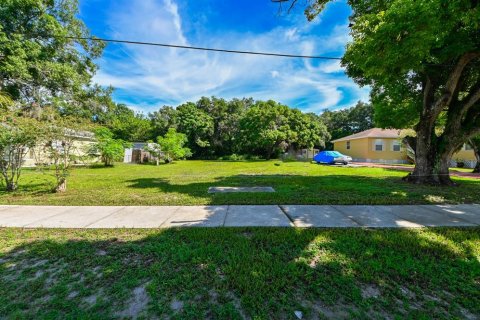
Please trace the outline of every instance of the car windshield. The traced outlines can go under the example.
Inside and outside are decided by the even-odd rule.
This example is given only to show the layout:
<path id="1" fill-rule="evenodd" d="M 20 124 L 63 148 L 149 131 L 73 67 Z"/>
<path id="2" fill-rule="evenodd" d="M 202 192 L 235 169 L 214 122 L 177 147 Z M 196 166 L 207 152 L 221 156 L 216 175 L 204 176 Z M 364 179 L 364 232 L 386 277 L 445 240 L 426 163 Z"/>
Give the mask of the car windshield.
<path id="1" fill-rule="evenodd" d="M 335 151 L 331 151 L 329 154 L 330 156 L 337 157 L 343 157 L 344 155 L 339 152 Z"/>

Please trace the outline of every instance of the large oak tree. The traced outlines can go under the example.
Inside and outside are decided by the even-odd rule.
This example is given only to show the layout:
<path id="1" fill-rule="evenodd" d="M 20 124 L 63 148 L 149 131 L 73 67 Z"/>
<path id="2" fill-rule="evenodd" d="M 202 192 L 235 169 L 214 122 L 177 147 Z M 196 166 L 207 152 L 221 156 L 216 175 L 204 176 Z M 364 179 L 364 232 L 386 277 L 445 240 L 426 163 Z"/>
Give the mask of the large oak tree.
<path id="1" fill-rule="evenodd" d="M 16 101 L 23 106 L 31 109 L 34 116 L 43 106 L 55 103 L 74 103 L 79 94 L 91 84 L 91 79 L 97 68 L 94 61 L 102 52 L 104 44 L 100 42 L 87 40 L 76 40 L 72 38 L 87 38 L 91 36 L 83 22 L 77 18 L 78 10 L 78 0 L 1 0 L 0 5 L 0 91 L 6 92 Z"/>
<path id="2" fill-rule="evenodd" d="M 347 70 L 347 74 L 359 84 L 372 87 L 371 98 L 374 105 L 376 122 L 386 127 L 414 128 L 416 132 L 414 143 L 416 154 L 416 167 L 406 180 L 416 183 L 451 184 L 449 173 L 449 164 L 453 153 L 470 138 L 480 134 L 480 1 L 473 0 L 348 0 L 353 12 L 350 18 L 351 41 L 347 45 L 342 61 Z M 330 0 L 312 0 L 306 10 L 306 15 L 310 21 L 319 14 Z"/>

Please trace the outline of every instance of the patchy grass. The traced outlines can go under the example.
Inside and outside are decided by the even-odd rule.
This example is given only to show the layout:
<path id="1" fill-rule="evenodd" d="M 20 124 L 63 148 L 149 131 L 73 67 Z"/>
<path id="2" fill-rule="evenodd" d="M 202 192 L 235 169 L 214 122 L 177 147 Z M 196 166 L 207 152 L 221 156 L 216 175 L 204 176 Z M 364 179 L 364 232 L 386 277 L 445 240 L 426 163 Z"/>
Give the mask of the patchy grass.
<path id="1" fill-rule="evenodd" d="M 251 162 L 201 161 L 183 161 L 168 165 L 129 165 L 119 164 L 113 168 L 79 168 L 74 170 L 68 180 L 68 191 L 64 194 L 54 194 L 50 192 L 53 182 L 49 175 L 33 170 L 25 170 L 20 182 L 21 188 L 15 193 L 0 192 L 0 204 L 69 205 L 194 205 L 217 204 L 417 204 L 440 203 L 465 203 L 478 202 L 480 190 L 480 179 L 454 178 L 461 186 L 455 187 L 437 187 L 419 186 L 406 183 L 400 179 L 407 174 L 401 171 L 379 168 L 357 168 L 320 165 L 302 162 L 256 161 Z M 264 193 L 208 194 L 207 189 L 212 186 L 270 186 L 275 187 L 276 193 Z"/>
<path id="2" fill-rule="evenodd" d="M 160 230 L 75 230 L 41 229 L 36 230 L 0 229 L 0 318 L 68 318 L 105 319 L 114 317 L 192 319 L 219 318 L 294 319 L 294 311 L 301 311 L 306 319 L 331 318 L 400 318 L 421 319 L 480 318 L 480 228 L 464 229 L 447 228 L 412 230 L 242 228 L 205 229 L 192 228 Z"/>

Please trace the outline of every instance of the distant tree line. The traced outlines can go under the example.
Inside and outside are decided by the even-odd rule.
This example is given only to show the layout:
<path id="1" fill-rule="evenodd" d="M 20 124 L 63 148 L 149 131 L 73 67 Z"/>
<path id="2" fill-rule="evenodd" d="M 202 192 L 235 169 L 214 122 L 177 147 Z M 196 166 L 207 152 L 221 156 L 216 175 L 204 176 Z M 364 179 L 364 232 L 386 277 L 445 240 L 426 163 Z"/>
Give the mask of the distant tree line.
<path id="1" fill-rule="evenodd" d="M 147 116 L 135 113 L 122 105 L 115 105 L 112 112 L 108 113 L 101 117 L 105 119 L 104 123 L 119 139 L 133 141 L 157 140 L 158 136 L 165 136 L 170 128 L 184 134 L 187 140 L 186 146 L 190 149 L 194 158 L 214 159 L 234 154 L 247 154 L 269 159 L 290 148 L 311 148 L 316 147 L 323 148 L 330 137 L 327 129 L 318 116 L 308 114 L 273 101 L 255 101 L 251 99 L 235 99 L 229 100 L 213 97 L 203 97 L 195 103 L 189 102 L 182 104 L 177 107 L 165 106 Z"/>
<path id="2" fill-rule="evenodd" d="M 225 100 L 217 97 L 203 97 L 196 102 L 187 102 L 176 107 L 164 106 L 146 115 L 135 112 L 125 105 L 115 103 L 110 96 L 113 89 L 95 88 L 96 93 L 83 108 L 67 109 L 59 109 L 60 113 L 70 116 L 84 117 L 95 123 L 109 128 L 116 139 L 133 142 L 156 141 L 158 137 L 164 137 L 171 128 L 187 137 L 186 145 L 191 151 L 194 158 L 213 159 L 234 154 L 250 155 L 265 158 L 272 158 L 291 148 L 297 149 L 304 148 L 332 149 L 333 145 L 330 141 L 374 127 L 372 105 L 359 101 L 354 107 L 333 111 L 326 109 L 319 115 L 314 113 L 305 113 L 274 101 L 256 101 L 251 98 Z"/>
<path id="3" fill-rule="evenodd" d="M 328 130 L 331 135 L 331 140 L 338 139 L 353 134 L 370 129 L 374 127 L 374 109 L 371 104 L 359 101 L 354 107 L 333 111 L 326 109 L 323 112 L 320 116 L 320 118 L 327 127 Z M 330 142 L 327 143 L 327 148 L 333 148 L 333 144 Z"/>

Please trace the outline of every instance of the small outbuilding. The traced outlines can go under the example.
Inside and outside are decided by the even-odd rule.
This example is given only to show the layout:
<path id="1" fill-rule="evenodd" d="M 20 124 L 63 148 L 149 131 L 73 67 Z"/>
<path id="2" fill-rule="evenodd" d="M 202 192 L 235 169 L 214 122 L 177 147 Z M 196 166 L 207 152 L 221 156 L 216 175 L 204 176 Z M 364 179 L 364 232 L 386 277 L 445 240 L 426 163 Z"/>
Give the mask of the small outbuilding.
<path id="1" fill-rule="evenodd" d="M 126 148 L 124 156 L 124 163 L 143 163 L 154 162 L 156 161 L 156 157 L 152 155 L 149 151 L 146 150 L 148 146 L 153 145 L 153 143 L 141 142 L 133 142 L 131 148 Z"/>

